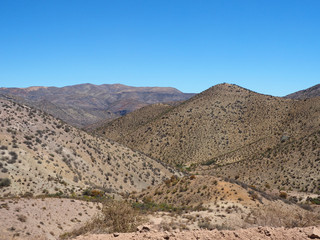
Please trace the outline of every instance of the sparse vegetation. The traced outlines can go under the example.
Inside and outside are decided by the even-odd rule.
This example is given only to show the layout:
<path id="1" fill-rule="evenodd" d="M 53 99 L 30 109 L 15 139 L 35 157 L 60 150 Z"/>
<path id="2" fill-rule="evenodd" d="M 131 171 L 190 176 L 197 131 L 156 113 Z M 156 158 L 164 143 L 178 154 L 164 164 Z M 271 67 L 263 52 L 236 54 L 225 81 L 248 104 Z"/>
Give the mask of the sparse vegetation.
<path id="1" fill-rule="evenodd" d="M 109 194 L 120 194 L 140 190 L 144 187 L 157 184 L 165 177 L 174 173 L 175 171 L 164 166 L 160 163 L 143 155 L 118 144 L 105 139 L 93 136 L 72 127 L 57 119 L 38 110 L 20 105 L 7 100 L 0 100 L 0 106 L 4 109 L 0 115 L 1 124 L 0 131 L 0 173 L 5 175 L 17 188 L 4 187 L 8 184 L 7 180 L 2 180 L 0 196 L 24 196 L 28 193 L 35 196 L 44 194 L 58 196 L 81 195 L 84 189 L 96 190 L 87 195 L 91 197 L 103 196 L 105 192 Z M 142 172 L 142 165 L 145 165 Z"/>
<path id="2" fill-rule="evenodd" d="M 130 232 L 135 231 L 137 226 L 143 222 L 143 218 L 138 211 L 134 209 L 128 204 L 124 202 L 114 201 L 107 201 L 103 203 L 102 213 L 91 221 L 86 224 L 85 226 L 70 233 L 67 233 L 62 236 L 62 238 L 68 238 L 72 236 L 77 236 L 86 233 L 102 233 L 125 232 Z"/>
<path id="3" fill-rule="evenodd" d="M 286 199 L 288 195 L 286 192 L 280 192 L 279 194 L 280 198 Z"/>
<path id="4" fill-rule="evenodd" d="M 6 100 L 0 100 L 0 171 L 0 196 L 15 202 L 19 197 L 31 199 L 50 197 L 59 198 L 61 206 L 68 197 L 74 202 L 80 200 L 82 204 L 97 203 L 96 209 L 101 210 L 101 214 L 85 224 L 83 217 L 87 215 L 86 211 L 76 212 L 69 221 L 75 224 L 84 224 L 81 228 L 71 233 L 65 234 L 65 238 L 89 232 L 96 233 L 128 232 L 136 230 L 136 226 L 143 222 L 143 216 L 151 214 L 166 220 L 157 226 L 162 230 L 213 229 L 232 229 L 236 226 L 268 226 L 301 227 L 320 223 L 318 216 L 312 212 L 320 203 L 319 197 L 315 197 L 320 191 L 319 183 L 320 159 L 320 133 L 319 129 L 320 121 L 315 113 L 320 111 L 318 100 L 310 101 L 294 101 L 257 94 L 230 84 L 224 84 L 215 87 L 178 106 L 162 105 L 149 106 L 98 128 L 95 133 L 107 135 L 135 149 L 135 151 L 117 143 L 75 128 L 38 110 Z M 21 225 L 33 220 L 17 207 L 13 216 Z M 40 219 L 35 226 L 40 230 L 48 223 Z M 41 211 L 45 214 L 49 214 L 50 206 L 41 206 Z M 9 202 L 0 205 L 0 210 L 8 211 Z M 65 231 L 65 225 L 60 223 L 56 226 L 60 232 Z M 52 236 L 58 237 L 57 232 L 50 232 Z M 14 233 L 17 229 L 13 226 L 10 231 Z M 173 165 L 178 171 L 165 164 Z M 116 202 L 113 198 L 122 200 Z"/>

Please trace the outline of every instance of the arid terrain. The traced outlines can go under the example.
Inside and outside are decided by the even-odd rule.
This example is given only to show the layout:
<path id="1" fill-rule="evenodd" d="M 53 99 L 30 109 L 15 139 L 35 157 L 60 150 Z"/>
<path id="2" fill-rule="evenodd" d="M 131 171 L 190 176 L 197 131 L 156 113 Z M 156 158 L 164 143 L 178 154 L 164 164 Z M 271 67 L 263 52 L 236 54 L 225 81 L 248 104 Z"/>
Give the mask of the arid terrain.
<path id="1" fill-rule="evenodd" d="M 320 124 L 319 114 L 320 99 L 316 98 L 311 100 L 301 101 L 269 96 L 256 93 L 238 86 L 229 84 L 219 84 L 205 91 L 167 111 L 161 112 L 152 120 L 140 125 L 133 130 L 129 129 L 134 119 L 139 120 L 130 114 L 124 117 L 117 119 L 103 127 L 98 128 L 100 134 L 117 141 L 131 148 L 142 152 L 151 157 L 173 165 L 184 165 L 209 163 L 222 164 L 228 164 L 250 158 L 255 155 L 266 151 L 282 143 L 287 139 L 296 139 L 312 134 Z M 114 129 L 118 129 L 119 135 L 115 134 Z M 144 109 L 140 109 L 141 116 Z M 121 130 L 114 127 L 121 126 Z"/>
<path id="2" fill-rule="evenodd" d="M 18 198 L 16 199 L 4 199 L 0 200 L 0 240 L 11 239 L 57 239 L 62 234 L 67 231 L 70 231 L 83 225 L 101 211 L 101 203 L 88 202 L 70 199 L 56 198 Z"/>
<path id="3" fill-rule="evenodd" d="M 301 240 L 306 239 L 316 239 L 320 236 L 319 232 L 320 232 L 319 228 L 315 227 L 286 229 L 284 228 L 260 227 L 259 228 L 243 229 L 232 231 L 227 230 L 221 231 L 215 229 L 210 231 L 206 230 L 188 231 L 180 232 L 159 232 L 155 231 L 147 232 L 125 233 L 116 235 L 112 234 L 107 235 L 105 234 L 94 234 L 86 236 L 82 236 L 75 238 L 78 240 L 111 240 L 115 239 L 128 240 L 132 239 L 137 240 L 155 239 L 156 240 L 168 239 L 177 240 L 207 240 L 211 239 L 222 240 L 243 240 L 254 239 L 267 240 L 271 239 L 284 240 L 292 240 L 297 239 Z"/>
<path id="4" fill-rule="evenodd" d="M 173 88 L 157 87 L 134 87 L 118 84 L 106 84 L 102 85 L 84 84 L 78 85 L 68 86 L 60 88 L 54 87 L 40 87 L 18 88 L 0 88 L 0 93 L 13 98 L 17 101 L 47 112 L 71 125 L 79 127 L 84 127 L 106 119 L 111 120 L 147 105 L 155 103 L 178 101 L 183 101 L 195 95 L 183 93 L 178 90 Z"/>
<path id="5" fill-rule="evenodd" d="M 107 123 L 101 122 L 96 126 L 90 126 L 89 131 L 93 131 L 95 133 L 100 133 L 105 136 L 109 139 L 116 141 L 121 141 L 121 139 L 125 139 L 125 136 L 135 131 L 142 126 L 157 119 L 159 117 L 166 112 L 168 112 L 175 107 L 171 105 L 159 103 L 160 104 L 152 104 L 135 111 L 130 114 L 125 115 L 124 117 L 118 118 L 112 121 L 108 121 Z"/>
<path id="6" fill-rule="evenodd" d="M 306 99 L 310 98 L 319 97 L 320 95 L 320 84 L 318 84 L 314 86 L 307 89 L 303 90 L 290 94 L 286 96 L 287 98 L 298 99 Z"/>
<path id="7" fill-rule="evenodd" d="M 0 239 L 219 239 L 320 239 L 320 189 L 319 185 L 320 133 L 320 99 L 315 93 L 316 87 L 283 98 L 264 95 L 230 84 L 219 84 L 185 101 L 180 101 L 191 97 L 171 88 L 132 88 L 121 85 L 104 85 L 98 86 L 86 84 L 58 89 L 54 88 L 2 89 L 3 94 L 0 99 Z M 119 99 L 109 108 L 110 116 L 93 114 L 92 109 L 103 101 L 106 90 L 113 92 L 114 99 Z M 79 129 L 65 122 L 71 116 L 76 117 L 81 114 L 81 118 L 71 123 L 85 128 Z M 131 105 L 123 113 L 115 111 L 125 105 L 123 95 Z M 54 94 L 58 94 L 65 103 L 64 107 L 53 101 Z M 83 109 L 72 115 L 68 104 Z M 143 105 L 130 100 L 132 96 L 144 99 Z M 85 89 L 86 94 L 80 97 Z"/>
<path id="8" fill-rule="evenodd" d="M 80 192 L 87 188 L 92 189 L 96 188 L 113 193 L 136 191 L 153 184 L 157 184 L 173 174 L 174 170 L 168 169 L 162 164 L 128 148 L 108 140 L 92 136 L 66 124 L 41 111 L 6 100 L 0 99 L 1 110 L 0 115 L 1 122 L 0 129 L 0 179 L 10 179 L 10 188 L 1 188 L 0 196 L 9 196 L 22 195 L 27 193 L 32 195 L 47 194 L 70 194 Z"/>

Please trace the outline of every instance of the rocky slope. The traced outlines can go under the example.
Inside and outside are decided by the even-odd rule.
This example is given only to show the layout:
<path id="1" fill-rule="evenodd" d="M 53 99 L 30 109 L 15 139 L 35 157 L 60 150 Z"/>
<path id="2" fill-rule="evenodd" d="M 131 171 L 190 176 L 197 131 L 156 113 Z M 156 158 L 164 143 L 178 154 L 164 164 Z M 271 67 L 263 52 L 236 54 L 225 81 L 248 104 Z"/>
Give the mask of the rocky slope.
<path id="1" fill-rule="evenodd" d="M 310 134 L 318 128 L 320 123 L 318 116 L 320 109 L 319 98 L 311 101 L 298 101 L 259 94 L 231 84 L 220 84 L 209 89 L 184 102 L 176 107 L 146 123 L 139 125 L 133 130 L 124 127 L 125 131 L 120 130 L 113 125 L 126 126 L 132 125 L 135 117 L 130 118 L 130 114 L 124 118 L 115 121 L 111 124 L 99 129 L 106 137 L 113 138 L 131 148 L 145 153 L 152 157 L 171 164 L 213 163 L 220 164 L 226 164 L 240 161 L 251 157 L 277 145 L 287 138 L 298 138 Z"/>
<path id="2" fill-rule="evenodd" d="M 158 230 L 171 230 L 178 229 L 182 230 L 211 229 L 232 229 L 245 228 L 257 226 L 290 227 L 303 226 L 316 224 L 319 220 L 316 213 L 312 213 L 289 201 L 284 201 L 280 198 L 281 194 L 275 193 L 271 195 L 258 191 L 254 188 L 236 181 L 230 182 L 225 181 L 220 178 L 209 176 L 192 175 L 192 176 L 181 178 L 172 178 L 164 183 L 147 189 L 130 196 L 132 200 L 140 199 L 141 203 L 136 204 L 139 209 L 154 208 L 166 209 L 172 212 L 180 213 L 179 217 L 171 221 L 164 221 L 157 226 Z"/>
<path id="3" fill-rule="evenodd" d="M 162 102 L 179 101 L 186 100 L 195 94 L 185 94 L 173 88 L 157 87 L 132 87 L 119 84 L 105 84 L 101 85 L 85 84 L 69 86 L 60 88 L 54 87 L 40 87 L 18 88 L 0 88 L 0 94 L 9 95 L 22 104 L 27 104 L 42 110 L 55 116 L 74 126 L 83 127 L 105 119 L 113 119 L 132 111 L 147 105 Z"/>
<path id="4" fill-rule="evenodd" d="M 254 185 L 262 189 L 280 189 L 290 191 L 310 192 L 317 193 L 319 192 L 319 174 L 320 168 L 319 164 L 320 158 L 320 132 L 318 129 L 316 132 L 298 139 L 292 138 L 280 143 L 273 148 L 268 149 L 263 153 L 251 156 L 252 157 L 231 164 L 202 166 L 198 168 L 198 171 L 204 173 L 224 177 L 235 178 L 250 185 Z"/>
<path id="5" fill-rule="evenodd" d="M 0 188 L 0 196 L 11 196 L 27 194 L 67 194 L 78 193 L 87 188 L 97 188 L 110 193 L 117 193 L 138 190 L 161 182 L 164 178 L 169 177 L 173 174 L 174 170 L 169 170 L 161 164 L 137 152 L 131 150 L 114 142 L 92 136 L 66 124 L 41 111 L 0 98 L 0 177 L 1 181 Z"/>
<path id="6" fill-rule="evenodd" d="M 90 130 L 95 133 L 106 137 L 115 141 L 123 141 L 128 134 L 132 133 L 141 127 L 155 120 L 175 107 L 169 104 L 157 103 L 159 104 L 154 104 L 146 106 L 126 115 L 109 122 L 105 123 L 101 123 L 95 126 L 91 126 Z"/>

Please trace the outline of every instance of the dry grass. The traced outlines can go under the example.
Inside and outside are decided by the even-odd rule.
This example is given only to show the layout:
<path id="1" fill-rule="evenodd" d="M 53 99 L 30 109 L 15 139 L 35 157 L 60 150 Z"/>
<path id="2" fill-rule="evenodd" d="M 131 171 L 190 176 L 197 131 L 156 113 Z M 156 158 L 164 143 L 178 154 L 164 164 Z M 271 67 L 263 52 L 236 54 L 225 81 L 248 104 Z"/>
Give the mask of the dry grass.
<path id="1" fill-rule="evenodd" d="M 291 206 L 292 210 L 287 208 L 289 207 L 279 202 L 273 202 L 273 203 L 266 205 L 260 207 L 253 210 L 251 214 L 244 220 L 248 223 L 260 226 L 283 227 L 291 228 L 298 227 L 303 227 L 319 225 L 320 223 L 320 219 L 318 215 L 310 211 L 306 211 L 298 208 L 298 206 Z"/>
<path id="2" fill-rule="evenodd" d="M 137 226 L 142 223 L 144 219 L 140 213 L 136 210 L 131 207 L 128 203 L 120 201 L 107 201 L 103 203 L 102 213 L 95 217 L 89 222 L 84 226 L 70 233 L 62 234 L 61 238 L 65 239 L 85 234 L 86 233 L 102 233 L 127 232 L 131 232 L 136 231 Z"/>
<path id="3" fill-rule="evenodd" d="M 194 176 L 189 177 L 181 177 L 183 178 L 172 177 L 166 180 L 161 184 L 138 193 L 130 195 L 131 200 L 141 199 L 146 206 L 148 203 L 155 204 L 162 209 L 167 209 L 174 212 L 179 212 L 179 210 L 195 210 L 199 211 L 205 209 L 204 204 L 222 201 L 231 201 L 240 203 L 240 197 L 243 202 L 253 202 L 247 190 L 238 185 L 226 182 L 212 176 L 200 176 L 202 175 Z"/>
<path id="4" fill-rule="evenodd" d="M 198 175 L 193 177 L 175 178 L 168 179 L 162 184 L 132 195 L 129 197 L 135 201 L 140 198 L 143 202 L 133 203 L 143 209 L 149 209 L 162 212 L 167 211 L 173 216 L 171 221 L 184 224 L 189 228 L 195 229 L 199 228 L 208 229 L 235 229 L 240 227 L 244 228 L 258 226 L 285 227 L 305 227 L 320 224 L 320 218 L 314 213 L 310 209 L 308 210 L 302 208 L 296 204 L 279 196 L 269 195 L 264 192 L 256 190 L 253 186 L 248 186 L 235 181 L 227 182 L 211 176 L 202 176 Z M 168 228 L 173 225 L 168 219 L 159 227 Z M 197 227 L 193 225 L 197 223 Z"/>

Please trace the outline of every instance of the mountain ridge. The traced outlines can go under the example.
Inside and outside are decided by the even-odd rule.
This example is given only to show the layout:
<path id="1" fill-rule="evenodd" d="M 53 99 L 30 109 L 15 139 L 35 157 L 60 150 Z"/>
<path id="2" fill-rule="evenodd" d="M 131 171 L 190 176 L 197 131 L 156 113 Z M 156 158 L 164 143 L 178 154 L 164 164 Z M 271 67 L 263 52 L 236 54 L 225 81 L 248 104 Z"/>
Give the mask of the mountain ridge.
<path id="1" fill-rule="evenodd" d="M 74 193 L 81 194 L 83 190 L 97 188 L 110 193 L 118 194 L 138 190 L 160 182 L 174 174 L 176 171 L 153 159 L 147 157 L 115 142 L 93 136 L 81 130 L 77 129 L 42 111 L 4 99 L 0 97 L 0 179 L 8 179 L 11 183 L 9 187 L 1 188 L 0 197 L 30 194 L 38 195 L 43 194 L 70 194 Z"/>
<path id="2" fill-rule="evenodd" d="M 302 137 L 311 133 L 319 124 L 317 114 L 319 107 L 314 100 L 302 101 L 260 94 L 236 85 L 223 83 L 216 85 L 203 92 L 160 114 L 150 122 L 137 127 L 134 132 L 125 126 L 132 126 L 134 120 L 138 121 L 136 117 L 132 117 L 134 112 L 113 121 L 111 125 L 100 128 L 97 132 L 141 152 L 160 160 L 174 165 L 212 162 L 216 161 L 226 163 L 230 163 L 247 158 L 254 154 L 262 153 L 280 143 L 284 137 Z M 115 133 L 115 126 L 122 126 L 118 128 L 121 134 Z M 145 109 L 141 108 L 139 113 L 142 117 Z M 126 119 L 131 119 L 130 125 Z"/>
<path id="3" fill-rule="evenodd" d="M 285 96 L 286 98 L 297 99 L 302 100 L 310 98 L 319 97 L 320 95 L 320 83 L 309 88 L 295 92 Z"/>
<path id="4" fill-rule="evenodd" d="M 96 85 L 87 83 L 62 87 L 46 87 L 36 86 L 25 88 L 0 88 L 0 93 L 11 97 L 22 104 L 27 104 L 47 112 L 55 116 L 76 127 L 84 127 L 105 119 L 111 120 L 147 105 L 162 102 L 181 101 L 193 96 L 194 94 L 183 93 L 175 88 L 165 87 L 133 87 L 120 84 L 106 84 Z M 41 103 L 45 101 L 45 106 Z"/>

